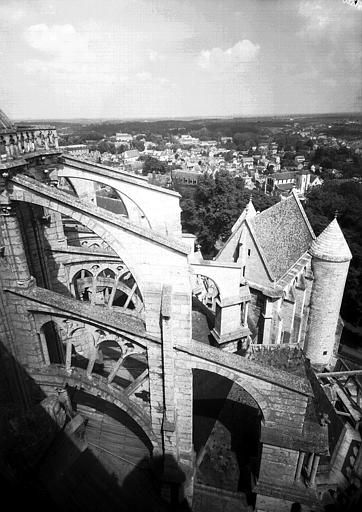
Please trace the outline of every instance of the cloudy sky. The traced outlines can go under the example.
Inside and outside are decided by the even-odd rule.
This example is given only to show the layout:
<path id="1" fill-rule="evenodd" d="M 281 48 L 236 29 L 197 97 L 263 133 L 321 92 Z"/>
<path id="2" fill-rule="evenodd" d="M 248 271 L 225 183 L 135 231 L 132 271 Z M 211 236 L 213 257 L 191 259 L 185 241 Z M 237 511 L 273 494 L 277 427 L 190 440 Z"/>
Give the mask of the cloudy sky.
<path id="1" fill-rule="evenodd" d="M 12 118 L 145 118 L 156 117 L 266 115 L 292 113 L 345 112 L 362 110 L 362 0 L 355 6 L 341 0 L 15 0 L 0 0 L 0 108 Z"/>

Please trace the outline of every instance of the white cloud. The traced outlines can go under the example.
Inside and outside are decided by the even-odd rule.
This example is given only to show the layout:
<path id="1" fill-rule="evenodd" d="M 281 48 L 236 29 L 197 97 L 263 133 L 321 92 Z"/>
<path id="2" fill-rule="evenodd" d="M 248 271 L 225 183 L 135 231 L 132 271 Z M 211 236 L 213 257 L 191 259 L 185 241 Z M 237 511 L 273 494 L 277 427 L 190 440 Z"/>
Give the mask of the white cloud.
<path id="1" fill-rule="evenodd" d="M 140 80 L 146 82 L 144 81 L 149 81 L 153 78 L 152 77 L 151 73 L 147 72 L 140 72 L 136 74 L 136 78 Z"/>
<path id="2" fill-rule="evenodd" d="M 17 22 L 25 17 L 26 13 L 23 5 L 19 2 L 11 2 L 11 3 L 0 5 L 0 18 L 1 22 Z"/>
<path id="3" fill-rule="evenodd" d="M 40 24 L 36 25 L 33 25 L 27 28 L 24 34 L 25 39 L 29 45 L 35 49 L 45 53 L 57 54 L 60 55 L 72 53 L 86 53 L 89 45 L 89 40 L 86 34 L 78 33 L 73 25 L 68 24 L 62 25 L 57 25 L 49 26 L 45 24 Z"/>
<path id="4" fill-rule="evenodd" d="M 305 24 L 303 30 L 309 32 L 321 31 L 328 27 L 331 22 L 331 16 L 328 7 L 321 2 L 317 2 L 308 0 L 304 0 L 299 4 L 298 13 L 301 17 L 305 18 Z"/>
<path id="5" fill-rule="evenodd" d="M 206 70 L 223 70 L 231 67 L 237 70 L 243 69 L 244 65 L 254 61 L 256 59 L 260 49 L 259 45 L 253 43 L 247 39 L 237 42 L 234 46 L 224 50 L 220 48 L 214 48 L 210 50 L 202 50 L 197 59 L 197 62 L 200 67 Z"/>
<path id="6" fill-rule="evenodd" d="M 303 21 L 302 29 L 298 32 L 298 36 L 305 37 L 312 39 L 317 39 L 321 37 L 327 37 L 332 41 L 337 36 L 345 38 L 349 38 L 349 30 L 353 33 L 357 30 L 360 33 L 361 10 L 357 6 L 352 6 L 342 1 L 336 2 L 332 2 L 329 0 L 303 0 L 299 3 L 298 10 L 298 15 Z"/>
<path id="7" fill-rule="evenodd" d="M 152 50 L 149 53 L 149 60 L 152 62 L 159 62 L 164 60 L 165 59 L 164 55 L 163 55 L 156 51 Z"/>

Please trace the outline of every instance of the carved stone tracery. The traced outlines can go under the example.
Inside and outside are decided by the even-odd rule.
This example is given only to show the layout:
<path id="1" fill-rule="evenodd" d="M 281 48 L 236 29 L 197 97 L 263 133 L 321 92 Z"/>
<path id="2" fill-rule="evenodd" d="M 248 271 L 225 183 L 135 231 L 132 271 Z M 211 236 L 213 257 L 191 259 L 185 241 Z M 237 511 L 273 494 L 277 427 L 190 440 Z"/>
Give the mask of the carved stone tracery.
<path id="1" fill-rule="evenodd" d="M 83 368 L 86 372 L 90 378 L 93 372 L 106 377 L 109 383 L 115 379 L 125 360 L 129 356 L 137 356 L 143 359 L 146 354 L 146 348 L 130 339 L 94 325 L 88 324 L 72 318 L 67 318 L 51 317 L 52 321 L 56 320 L 55 328 L 58 338 L 58 342 L 62 345 L 65 356 L 64 364 L 69 371 L 73 367 Z M 40 316 L 38 324 L 41 323 L 41 327 L 38 327 L 40 336 L 44 336 L 42 326 L 49 322 L 44 322 L 44 317 Z M 43 345 L 47 346 L 47 340 L 44 340 Z"/>

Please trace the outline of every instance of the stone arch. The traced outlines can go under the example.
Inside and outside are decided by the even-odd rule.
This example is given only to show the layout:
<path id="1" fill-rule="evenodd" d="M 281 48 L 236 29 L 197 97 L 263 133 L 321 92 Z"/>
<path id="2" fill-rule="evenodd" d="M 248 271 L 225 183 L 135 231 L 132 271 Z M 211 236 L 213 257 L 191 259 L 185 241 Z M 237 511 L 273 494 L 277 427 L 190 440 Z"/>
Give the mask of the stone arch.
<path id="1" fill-rule="evenodd" d="M 201 484 L 224 488 L 226 484 L 225 474 L 227 474 L 227 489 L 236 492 L 244 491 L 247 495 L 252 492 L 253 484 L 259 476 L 262 454 L 261 431 L 263 419 L 263 414 L 258 402 L 251 394 L 235 377 L 234 372 L 223 369 L 219 371 L 211 370 L 210 365 L 201 363 L 197 368 L 193 367 L 192 417 L 193 421 L 192 440 L 196 455 L 196 478 Z"/>
<path id="2" fill-rule="evenodd" d="M 193 296 L 197 298 L 204 305 L 214 312 L 216 307 L 215 303 L 216 299 L 221 299 L 220 287 L 217 284 L 214 279 L 202 273 L 198 274 L 194 273 L 191 277 L 193 284 Z"/>
<path id="3" fill-rule="evenodd" d="M 137 447 L 134 456 L 141 455 L 141 460 L 145 456 L 150 457 L 154 449 L 154 444 L 150 438 L 143 425 L 140 425 L 140 422 L 135 420 L 131 411 L 126 411 L 113 403 L 105 400 L 101 397 L 98 397 L 84 390 L 73 390 L 72 397 L 78 408 L 84 406 L 90 406 L 90 422 L 94 423 L 93 411 L 95 410 L 98 414 L 105 414 L 112 422 L 112 418 L 117 421 L 117 441 L 113 440 L 115 449 L 120 456 L 120 449 L 128 447 L 129 437 L 123 438 L 121 425 L 127 427 L 128 432 L 136 436 L 137 440 L 142 442 Z M 98 431 L 95 435 L 87 437 L 91 443 L 95 441 L 98 446 L 102 446 L 101 438 L 105 433 L 106 439 L 106 446 L 111 439 L 108 437 L 109 433 L 109 424 L 105 426 L 105 432 L 103 432 L 103 420 L 98 425 Z M 81 414 L 87 418 L 87 413 L 81 408 Z M 140 448 L 143 452 L 140 454 Z M 125 456 L 126 460 L 129 458 Z"/>
<path id="4" fill-rule="evenodd" d="M 84 300 L 89 301 L 88 292 L 80 292 L 79 288 L 77 284 L 78 279 L 86 277 L 92 278 L 94 277 L 92 273 L 87 269 L 81 269 L 74 273 L 74 274 L 70 280 L 70 286 L 71 292 L 74 292 L 75 297 L 79 300 Z M 86 293 L 86 294 L 85 298 L 82 298 L 82 293 Z"/>
<path id="5" fill-rule="evenodd" d="M 115 273 L 111 268 L 107 267 L 102 269 L 101 269 L 96 273 L 94 277 L 96 278 L 101 277 L 106 277 L 106 278 L 110 277 L 114 279 L 116 278 L 116 274 Z M 101 274 L 104 274 L 104 276 L 101 276 Z M 107 275 L 107 273 L 110 274 L 112 275 Z"/>
<path id="6" fill-rule="evenodd" d="M 60 213 L 73 219 L 92 231 L 109 245 L 114 251 L 125 263 L 134 277 L 142 294 L 142 280 L 139 278 L 138 273 L 132 262 L 132 258 L 128 256 L 127 250 L 121 242 L 111 233 L 107 229 L 100 221 L 95 218 L 90 218 L 87 213 L 75 211 L 76 209 L 48 197 L 43 197 L 30 190 L 24 191 L 15 188 L 8 196 L 13 200 L 38 205 Z"/>
<path id="7" fill-rule="evenodd" d="M 70 179 L 64 176 L 59 178 L 59 183 L 57 188 L 75 197 L 79 197 L 75 188 Z"/>
<path id="8" fill-rule="evenodd" d="M 254 385 L 250 383 L 250 378 L 246 375 L 241 374 L 207 361 L 203 361 L 197 358 L 192 358 L 192 369 L 196 369 L 203 370 L 220 375 L 235 383 L 245 390 L 254 400 L 257 404 L 262 414 L 262 421 L 265 422 L 268 415 L 269 404 L 266 396 L 258 391 Z"/>
<path id="9" fill-rule="evenodd" d="M 127 210 L 127 207 L 120 191 L 109 185 L 104 185 L 103 189 L 106 187 L 109 191 L 111 195 L 104 195 L 100 193 L 101 187 L 95 190 L 95 199 L 97 206 L 98 206 L 114 213 L 121 215 L 123 215 L 128 218 L 132 218 L 129 213 L 129 207 Z M 99 182 L 94 182 L 101 185 L 103 184 Z M 116 206 L 117 211 L 114 210 L 114 206 Z M 113 204 L 113 208 L 111 207 Z"/>
<path id="10" fill-rule="evenodd" d="M 86 370 L 89 376 L 96 374 L 105 376 L 103 369 L 103 361 L 102 344 L 111 342 L 113 346 L 117 346 L 117 352 L 113 351 L 113 359 L 107 353 L 108 367 L 113 366 L 106 376 L 109 384 L 114 382 L 124 389 L 143 371 L 147 368 L 148 364 L 145 345 L 141 342 L 131 338 L 125 333 L 115 332 L 83 319 L 45 312 L 34 313 L 35 324 L 42 348 L 44 365 L 59 364 L 70 370 L 76 368 Z M 60 356 L 56 358 L 50 357 L 46 338 L 43 326 L 48 324 L 56 324 L 56 335 L 55 340 L 59 343 Z M 129 357 L 143 360 L 138 366 L 142 366 L 142 371 L 131 372 L 131 379 L 121 377 L 117 374 L 123 368 L 128 372 L 130 365 L 128 361 L 124 364 Z M 114 363 L 109 363 L 111 358 Z M 135 378 L 133 373 L 137 374 Z"/>
<path id="11" fill-rule="evenodd" d="M 151 223 L 144 210 L 136 200 L 119 188 L 115 188 L 115 183 L 106 183 L 104 177 L 101 176 L 94 173 L 90 178 L 83 175 L 88 171 L 82 172 L 83 176 L 77 176 L 75 177 L 72 172 L 67 172 L 67 168 L 65 166 L 61 172 L 61 177 L 67 178 L 74 188 L 74 180 L 72 183 L 72 179 L 76 178 L 78 180 L 82 180 L 90 182 L 96 183 L 107 186 L 113 189 L 118 195 L 123 203 L 129 219 L 135 221 L 136 219 L 135 215 L 132 215 L 132 209 L 138 213 L 138 217 L 144 220 L 144 224 L 150 229 L 152 229 Z M 110 178 L 110 182 L 113 180 Z"/>
<path id="12" fill-rule="evenodd" d="M 70 271 L 68 279 L 71 292 L 78 300 L 88 301 L 92 303 L 98 303 L 96 297 L 93 297 L 93 292 L 98 290 L 98 288 L 106 287 L 108 291 L 104 300 L 104 305 L 111 307 L 120 307 L 124 309 L 134 310 L 134 313 L 142 317 L 144 309 L 144 300 L 136 282 L 132 274 L 124 264 L 119 262 L 112 263 L 106 262 L 101 262 L 97 263 L 89 263 L 77 264 L 75 269 Z M 116 304 L 117 300 L 121 304 Z"/>
<path id="13" fill-rule="evenodd" d="M 85 378 L 84 371 L 75 367 L 71 373 L 66 368 L 56 365 L 52 365 L 41 370 L 32 368 L 29 368 L 29 373 L 34 380 L 39 383 L 42 387 L 54 389 L 56 387 L 63 387 L 67 385 L 78 389 L 82 389 L 91 394 L 95 397 L 99 397 L 108 402 L 113 404 L 121 410 L 133 418 L 142 429 L 148 438 L 153 448 L 158 447 L 157 437 L 152 428 L 151 424 L 151 420 L 148 415 L 144 413 L 140 406 L 136 404 L 129 398 L 127 394 L 120 389 L 115 390 L 108 386 L 103 378 L 94 374 L 92 380 Z"/>

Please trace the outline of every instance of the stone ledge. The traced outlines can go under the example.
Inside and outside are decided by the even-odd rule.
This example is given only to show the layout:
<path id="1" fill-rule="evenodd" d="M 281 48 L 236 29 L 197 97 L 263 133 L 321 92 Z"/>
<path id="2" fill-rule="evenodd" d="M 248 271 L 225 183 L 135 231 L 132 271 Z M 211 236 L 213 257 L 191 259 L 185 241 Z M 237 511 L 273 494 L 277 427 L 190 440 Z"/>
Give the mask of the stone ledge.
<path id="1" fill-rule="evenodd" d="M 176 349 L 217 365 L 223 366 L 234 371 L 239 372 L 276 385 L 283 388 L 293 391 L 306 396 L 314 396 L 309 382 L 306 378 L 300 377 L 275 368 L 270 368 L 260 364 L 252 362 L 239 355 L 227 353 L 217 348 L 206 345 L 197 341 L 193 341 L 186 347 L 176 343 L 175 347 Z"/>
<path id="2" fill-rule="evenodd" d="M 152 340 L 153 342 L 160 343 L 160 340 L 147 334 L 142 320 L 125 312 L 115 312 L 109 309 L 79 301 L 71 297 L 66 297 L 55 292 L 38 287 L 28 290 L 16 290 L 5 288 L 5 292 L 20 296 L 33 302 L 41 304 L 47 308 L 58 310 L 60 314 L 64 314 L 73 316 L 77 316 L 86 322 L 92 322 L 104 326 L 108 329 L 113 329 L 134 335 L 144 339 Z M 36 306 L 27 309 L 37 310 Z"/>
<path id="3" fill-rule="evenodd" d="M 313 510 L 323 510 L 317 495 L 316 490 L 312 488 L 308 488 L 304 485 L 298 482 L 291 484 L 280 485 L 280 480 L 274 479 L 266 480 L 259 480 L 253 490 L 255 493 L 266 496 L 282 499 L 293 502 L 299 502 L 305 505 L 317 507 Z"/>
<path id="4" fill-rule="evenodd" d="M 323 427 L 320 427 L 321 431 L 320 433 L 316 431 L 313 435 L 307 433 L 297 434 L 294 430 L 291 434 L 288 431 L 262 426 L 261 431 L 261 442 L 269 445 L 298 451 L 311 452 L 325 455 L 329 453 L 328 437 L 324 436 L 326 431 L 322 431 Z"/>
<path id="5" fill-rule="evenodd" d="M 179 198 L 180 194 L 175 191 L 154 185 L 149 183 L 147 177 L 133 175 L 121 170 L 116 171 L 111 167 L 105 166 L 105 165 L 88 162 L 63 154 L 62 156 L 63 162 L 67 165 L 72 166 L 78 169 L 84 170 L 117 179 L 118 180 L 128 182 L 135 185 Z"/>
<path id="6" fill-rule="evenodd" d="M 216 330 L 214 327 L 211 331 L 211 334 L 215 340 L 219 345 L 222 345 L 229 342 L 238 340 L 247 336 L 251 334 L 250 328 L 246 327 L 240 327 L 239 329 L 233 332 L 225 334 L 220 335 Z"/>
<path id="7" fill-rule="evenodd" d="M 91 218 L 94 217 L 103 222 L 107 222 L 141 237 L 157 243 L 177 252 L 188 255 L 191 249 L 181 242 L 175 239 L 171 239 L 157 233 L 149 229 L 142 228 L 126 220 L 120 216 L 107 211 L 94 205 L 82 201 L 66 193 L 43 184 L 32 178 L 21 176 L 13 176 L 10 181 L 24 189 L 26 192 L 30 191 L 45 197 L 48 200 L 53 200 L 57 202 L 73 209 L 78 216 Z M 81 218 L 78 222 L 82 223 Z M 16 198 L 16 190 L 15 192 L 15 200 Z"/>

